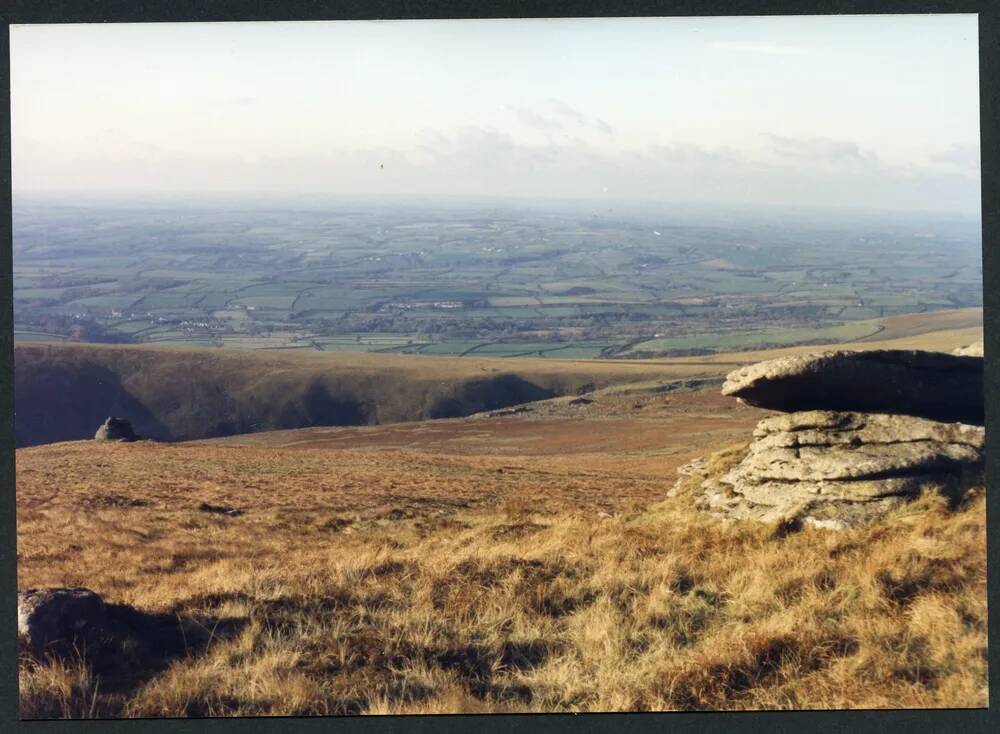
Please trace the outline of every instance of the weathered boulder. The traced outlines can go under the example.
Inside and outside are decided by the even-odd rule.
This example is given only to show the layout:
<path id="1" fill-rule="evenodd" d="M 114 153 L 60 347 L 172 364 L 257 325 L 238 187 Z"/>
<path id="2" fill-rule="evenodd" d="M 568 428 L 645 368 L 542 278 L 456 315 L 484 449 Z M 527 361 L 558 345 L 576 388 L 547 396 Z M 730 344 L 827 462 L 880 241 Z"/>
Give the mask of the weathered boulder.
<path id="1" fill-rule="evenodd" d="M 953 350 L 952 355 L 965 356 L 984 357 L 984 340 L 978 340 L 980 341 Z"/>
<path id="2" fill-rule="evenodd" d="M 794 519 L 827 527 L 849 527 L 873 521 L 900 504 L 911 500 L 931 486 L 954 496 L 982 478 L 985 434 L 983 427 L 957 423 L 944 423 L 906 415 L 819 411 L 806 411 L 767 418 L 758 424 L 746 458 L 722 477 L 705 478 L 697 506 L 728 519 L 752 518 L 767 521 Z"/>
<path id="3" fill-rule="evenodd" d="M 939 421 L 954 421 L 982 425 L 984 416 L 983 358 L 915 350 L 873 350 L 869 351 L 832 351 L 818 354 L 780 358 L 746 366 L 730 373 L 722 387 L 722 394 L 733 396 L 750 405 L 787 412 L 820 410 L 876 412 L 917 416 Z"/>
<path id="4" fill-rule="evenodd" d="M 93 439 L 97 440 L 122 441 L 125 442 L 134 441 L 139 438 L 134 432 L 130 422 L 126 419 L 114 417 L 108 417 L 105 421 L 98 429 Z"/>
<path id="5" fill-rule="evenodd" d="M 85 588 L 57 588 L 33 589 L 18 592 L 18 633 L 33 655 L 40 657 L 47 653 L 64 655 L 75 649 L 80 650 L 94 644 L 105 634 L 107 625 L 107 612 L 105 604 L 99 595 Z"/>

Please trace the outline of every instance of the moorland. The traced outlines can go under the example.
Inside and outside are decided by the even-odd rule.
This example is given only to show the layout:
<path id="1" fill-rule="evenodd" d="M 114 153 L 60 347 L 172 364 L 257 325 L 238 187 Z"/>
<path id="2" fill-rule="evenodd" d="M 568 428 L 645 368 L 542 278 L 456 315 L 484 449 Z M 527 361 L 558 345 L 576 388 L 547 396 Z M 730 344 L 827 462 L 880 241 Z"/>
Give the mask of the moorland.
<path id="1" fill-rule="evenodd" d="M 86 585 L 113 603 L 133 605 L 149 618 L 169 622 L 177 639 L 152 651 L 129 638 L 103 668 L 80 660 L 21 661 L 21 714 L 27 717 L 110 717 L 737 709 L 973 707 L 986 705 L 986 559 L 984 490 L 974 490 L 955 508 L 933 492 L 870 526 L 839 531 L 749 522 L 723 523 L 692 508 L 689 481 L 669 498 L 679 465 L 701 455 L 715 474 L 737 461 L 763 411 L 720 396 L 717 384 L 647 376 L 643 379 L 465 417 L 350 427 L 312 427 L 177 443 L 72 441 L 18 449 L 18 566 L 21 587 Z M 968 342 L 969 330 L 943 330 L 872 345 L 949 350 Z M 719 365 L 797 351 L 803 348 L 717 356 Z"/>

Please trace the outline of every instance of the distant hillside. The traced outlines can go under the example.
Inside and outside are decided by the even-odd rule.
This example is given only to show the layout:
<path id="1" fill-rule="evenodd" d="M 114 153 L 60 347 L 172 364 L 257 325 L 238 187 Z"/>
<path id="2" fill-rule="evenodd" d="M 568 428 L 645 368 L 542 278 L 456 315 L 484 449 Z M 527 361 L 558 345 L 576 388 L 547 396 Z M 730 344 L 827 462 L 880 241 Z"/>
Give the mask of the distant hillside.
<path id="1" fill-rule="evenodd" d="M 454 417 L 621 384 L 722 376 L 738 365 L 786 354 L 816 351 L 816 346 L 751 351 L 700 357 L 647 360 L 566 360 L 416 356 L 395 354 L 164 347 L 160 346 L 25 343 L 15 345 L 15 427 L 17 447 L 89 438 L 108 414 L 129 418 L 139 435 L 160 440 L 191 440 L 303 427 L 366 425 Z M 843 344 L 846 349 L 914 348 L 946 351 L 982 338 L 982 327 L 944 329 L 901 338 Z"/>
<path id="2" fill-rule="evenodd" d="M 337 353 L 315 353 L 79 344 L 20 344 L 15 347 L 15 423 L 17 446 L 89 438 L 108 414 L 129 418 L 140 435 L 161 440 L 186 440 L 309 426 L 362 425 L 460 416 L 624 382 L 717 373 L 725 368 L 694 365 L 655 365 L 533 360 L 490 360 Z"/>

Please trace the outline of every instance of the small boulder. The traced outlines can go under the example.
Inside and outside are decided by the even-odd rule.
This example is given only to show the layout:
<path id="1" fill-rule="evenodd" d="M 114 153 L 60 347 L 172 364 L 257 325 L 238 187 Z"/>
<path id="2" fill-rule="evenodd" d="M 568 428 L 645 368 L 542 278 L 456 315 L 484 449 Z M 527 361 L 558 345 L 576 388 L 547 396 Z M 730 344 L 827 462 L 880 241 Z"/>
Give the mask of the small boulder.
<path id="1" fill-rule="evenodd" d="M 129 442 L 138 440 L 138 436 L 134 432 L 130 422 L 126 419 L 114 417 L 108 417 L 95 433 L 94 440 L 99 440 Z"/>
<path id="2" fill-rule="evenodd" d="M 85 588 L 56 588 L 36 589 L 32 588 L 18 592 L 18 633 L 32 654 L 39 658 L 48 653 L 62 655 L 98 642 L 107 630 L 107 612 L 105 604 L 100 596 Z"/>
<path id="3" fill-rule="evenodd" d="M 832 351 L 818 354 L 780 358 L 747 366 L 729 373 L 722 388 L 722 394 L 732 396 L 749 405 L 787 412 L 819 410 L 902 414 L 940 421 L 956 421 L 982 426 L 984 418 L 983 358 L 917 350 L 873 350 L 869 351 Z"/>

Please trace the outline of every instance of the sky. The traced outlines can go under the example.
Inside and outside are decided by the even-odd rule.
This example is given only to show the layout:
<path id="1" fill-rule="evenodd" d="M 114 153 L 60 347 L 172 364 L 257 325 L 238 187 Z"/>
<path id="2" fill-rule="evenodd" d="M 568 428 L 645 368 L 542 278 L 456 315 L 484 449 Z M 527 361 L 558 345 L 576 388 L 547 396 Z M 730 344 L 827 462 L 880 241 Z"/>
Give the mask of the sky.
<path id="1" fill-rule="evenodd" d="M 20 25 L 11 27 L 11 104 L 14 195 L 51 192 L 166 193 L 394 194 L 538 197 L 926 210 L 978 215 L 980 203 L 977 16 L 973 15 L 900 15 L 713 18 L 194 23 Z"/>

